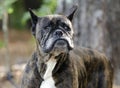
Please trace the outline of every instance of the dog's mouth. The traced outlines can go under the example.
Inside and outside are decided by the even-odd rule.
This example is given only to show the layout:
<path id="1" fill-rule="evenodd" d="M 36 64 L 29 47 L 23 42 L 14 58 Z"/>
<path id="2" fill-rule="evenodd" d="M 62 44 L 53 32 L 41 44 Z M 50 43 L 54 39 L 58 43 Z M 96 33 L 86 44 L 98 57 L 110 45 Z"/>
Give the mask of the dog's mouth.
<path id="1" fill-rule="evenodd" d="M 68 50 L 66 51 L 73 49 L 73 41 L 69 38 L 65 37 L 67 38 L 56 38 L 58 39 L 52 38 L 48 39 L 45 43 L 43 47 L 42 47 L 44 52 L 47 53 L 48 53 L 54 50 L 61 52 L 65 51 Z"/>

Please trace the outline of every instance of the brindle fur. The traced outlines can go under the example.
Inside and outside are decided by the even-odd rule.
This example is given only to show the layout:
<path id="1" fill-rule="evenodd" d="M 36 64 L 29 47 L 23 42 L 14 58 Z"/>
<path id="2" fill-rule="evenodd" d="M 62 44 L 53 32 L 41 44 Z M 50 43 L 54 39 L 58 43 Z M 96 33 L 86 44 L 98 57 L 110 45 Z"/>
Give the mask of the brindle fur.
<path id="1" fill-rule="evenodd" d="M 75 8 L 68 17 L 60 15 L 54 15 L 42 17 L 39 18 L 30 11 L 31 15 L 31 16 L 33 19 L 32 32 L 36 40 L 37 48 L 32 57 L 27 64 L 24 72 L 22 81 L 21 88 L 40 88 L 41 83 L 44 81 L 43 77 L 46 71 L 47 66 L 46 66 L 45 62 L 49 60 L 52 56 L 52 58 L 57 60 L 56 66 L 55 67 L 52 72 L 52 77 L 54 80 L 56 88 L 112 88 L 113 78 L 113 70 L 110 62 L 108 58 L 107 58 L 102 54 L 94 50 L 89 49 L 85 48 L 79 48 L 78 50 L 78 47 L 71 50 L 70 51 L 68 47 L 62 49 L 65 50 L 67 49 L 69 51 L 61 52 L 61 50 L 56 51 L 50 52 L 50 51 L 46 53 L 42 50 L 45 49 L 40 46 L 46 42 L 43 42 L 43 40 L 45 40 L 49 39 L 49 36 L 55 32 L 58 28 L 60 26 L 59 22 L 63 21 L 64 22 L 68 25 L 71 31 L 70 30 L 68 34 L 68 31 L 63 29 L 66 37 L 73 38 L 73 30 L 71 22 L 73 15 L 76 9 L 77 8 Z M 45 32 L 48 32 L 44 34 L 40 32 L 43 28 L 44 31 L 44 27 L 42 27 L 52 23 L 51 30 Z M 71 41 L 73 41 L 72 38 Z M 56 54 L 57 52 L 57 56 Z"/>
<path id="2" fill-rule="evenodd" d="M 75 49 L 71 51 L 67 54 L 62 54 L 57 57 L 55 57 L 58 61 L 57 60 L 57 64 L 54 70 L 53 71 L 53 77 L 55 81 L 55 84 L 56 88 L 112 88 L 113 73 L 110 61 L 102 54 L 101 54 L 96 51 L 92 51 L 94 50 L 83 48 L 78 49 L 80 50 L 76 49 Z M 35 52 L 32 57 L 32 58 L 28 63 L 25 70 L 22 82 L 22 87 L 20 88 L 39 88 L 41 83 L 43 79 L 42 78 L 42 73 L 37 70 L 40 68 L 42 68 L 44 72 L 45 68 L 45 64 L 41 64 L 41 66 L 39 65 L 41 67 L 38 67 L 37 62 L 39 58 L 39 57 L 36 52 Z"/>

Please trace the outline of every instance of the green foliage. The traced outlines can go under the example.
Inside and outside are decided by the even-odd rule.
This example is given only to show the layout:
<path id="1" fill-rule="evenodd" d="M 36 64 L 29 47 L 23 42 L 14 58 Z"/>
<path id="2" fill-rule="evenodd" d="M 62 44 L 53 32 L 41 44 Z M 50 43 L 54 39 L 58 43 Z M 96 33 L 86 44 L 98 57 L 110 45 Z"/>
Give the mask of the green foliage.
<path id="1" fill-rule="evenodd" d="M 25 0 L 0 0 L 0 17 L 1 19 L 4 12 L 5 11 L 7 11 L 9 14 L 9 27 L 18 29 L 22 29 L 26 27 L 26 24 L 29 19 L 30 19 L 30 15 L 28 11 L 25 10 L 24 1 Z M 43 4 L 41 4 L 39 9 L 35 10 L 34 8 L 34 11 L 37 15 L 42 16 L 50 14 L 53 14 L 56 8 L 57 2 L 57 0 L 41 0 L 41 3 Z"/>
<path id="2" fill-rule="evenodd" d="M 41 8 L 37 10 L 38 13 L 37 14 L 41 16 L 45 16 L 44 15 L 55 13 L 54 12 L 56 8 L 57 2 L 57 0 L 44 0 L 43 3 L 44 3 L 41 7 Z"/>
<path id="3" fill-rule="evenodd" d="M 18 1 L 14 3 L 12 7 L 13 7 L 14 11 L 12 15 L 11 13 L 9 16 L 10 20 L 9 23 L 10 27 L 14 27 L 16 29 L 20 29 L 24 28 L 24 25 L 21 24 L 21 20 L 25 11 L 23 10 L 25 10 L 23 6 L 24 2 L 23 4 L 23 0 L 18 0 Z"/>
<path id="4" fill-rule="evenodd" d="M 21 20 L 21 24 L 24 25 L 26 25 L 28 19 L 30 19 L 30 15 L 29 12 L 25 12 Z"/>
<path id="5" fill-rule="evenodd" d="M 2 14 L 3 14 L 5 10 L 10 14 L 13 13 L 14 9 L 13 11 L 12 5 L 13 3 L 17 1 L 18 0 L 0 0 L 0 20 L 2 18 Z"/>
<path id="6" fill-rule="evenodd" d="M 39 16 L 42 16 L 50 14 L 53 14 L 56 8 L 57 2 L 57 0 L 43 0 L 43 4 L 42 5 L 39 9 L 33 11 Z M 29 18 L 30 20 L 30 16 L 28 12 L 25 12 L 21 21 L 21 22 L 24 26 Z"/>

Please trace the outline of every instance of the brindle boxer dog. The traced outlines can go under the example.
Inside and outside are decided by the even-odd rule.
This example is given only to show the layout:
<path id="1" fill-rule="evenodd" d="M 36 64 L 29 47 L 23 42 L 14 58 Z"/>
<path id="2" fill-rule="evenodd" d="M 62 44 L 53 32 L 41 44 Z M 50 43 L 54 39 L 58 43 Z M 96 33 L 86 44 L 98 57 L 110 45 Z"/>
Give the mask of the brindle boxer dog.
<path id="1" fill-rule="evenodd" d="M 77 6 L 73 6 L 71 12 L 68 16 L 60 15 L 49 15 L 42 17 L 40 17 L 36 16 L 30 9 L 30 12 L 32 20 L 32 34 L 34 35 L 36 42 L 37 46 L 36 50 L 27 64 L 23 77 L 22 81 L 21 88 L 112 88 L 113 73 L 110 61 L 102 54 L 96 51 L 90 49 L 84 48 L 74 48 L 73 40 L 73 36 L 74 30 L 71 22 L 73 18 L 73 16 L 77 8 Z"/>

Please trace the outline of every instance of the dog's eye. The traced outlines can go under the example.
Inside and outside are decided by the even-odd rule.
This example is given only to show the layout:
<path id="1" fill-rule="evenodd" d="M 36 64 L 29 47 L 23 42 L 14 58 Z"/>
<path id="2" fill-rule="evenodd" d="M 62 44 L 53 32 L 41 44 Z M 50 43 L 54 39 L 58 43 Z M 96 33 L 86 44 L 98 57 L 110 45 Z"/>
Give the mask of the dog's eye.
<path id="1" fill-rule="evenodd" d="M 69 26 L 64 23 L 61 24 L 61 25 L 65 30 L 70 31 L 70 28 L 68 27 Z"/>
<path id="2" fill-rule="evenodd" d="M 70 31 L 70 28 L 68 26 L 64 26 L 64 28 L 65 30 Z"/>

